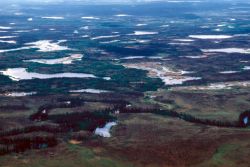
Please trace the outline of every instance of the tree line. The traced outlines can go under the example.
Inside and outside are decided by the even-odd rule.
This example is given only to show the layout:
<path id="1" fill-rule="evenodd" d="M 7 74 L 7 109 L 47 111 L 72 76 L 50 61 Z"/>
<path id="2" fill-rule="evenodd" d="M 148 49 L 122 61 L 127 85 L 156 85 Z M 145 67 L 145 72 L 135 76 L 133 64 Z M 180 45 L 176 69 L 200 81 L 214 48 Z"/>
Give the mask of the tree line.
<path id="1" fill-rule="evenodd" d="M 122 107 L 124 108 L 119 108 L 120 113 L 151 113 L 159 115 L 173 117 L 181 119 L 188 122 L 194 123 L 207 125 L 211 126 L 224 127 L 230 127 L 241 128 L 246 127 L 250 125 L 250 123 L 246 124 L 243 123 L 243 117 L 244 119 L 247 115 L 248 117 L 250 122 L 250 111 L 246 111 L 241 114 L 238 121 L 232 121 L 214 120 L 208 119 L 198 118 L 192 115 L 186 113 L 182 113 L 171 110 L 153 109 L 134 108 Z"/>
<path id="2" fill-rule="evenodd" d="M 2 155 L 10 153 L 16 153 L 23 152 L 29 149 L 39 149 L 51 147 L 57 145 L 57 141 L 56 137 L 52 135 L 48 136 L 36 135 L 33 135 L 29 136 L 23 136 L 1 137 L 0 140 L 0 155 Z"/>

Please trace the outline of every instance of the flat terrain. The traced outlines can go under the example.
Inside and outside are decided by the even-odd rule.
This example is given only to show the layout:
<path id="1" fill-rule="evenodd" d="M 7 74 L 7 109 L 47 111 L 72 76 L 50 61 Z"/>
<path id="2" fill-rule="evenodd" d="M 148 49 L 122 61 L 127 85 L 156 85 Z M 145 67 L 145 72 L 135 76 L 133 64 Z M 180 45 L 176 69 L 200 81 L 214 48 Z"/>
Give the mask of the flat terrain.
<path id="1" fill-rule="evenodd" d="M 5 156 L 1 158 L 1 162 L 2 166 L 61 166 L 76 166 L 80 165 L 87 166 L 158 166 L 214 166 L 238 166 L 247 167 L 248 163 L 249 147 L 248 139 L 250 135 L 249 129 L 243 129 L 219 128 L 193 124 L 177 119 L 166 118 L 149 114 L 121 114 L 118 119 L 119 125 L 112 130 L 113 137 L 108 139 L 96 138 L 96 137 L 83 140 L 78 144 L 71 144 L 64 142 L 54 148 L 38 151 L 29 151 L 24 154 L 18 154 L 10 156 Z"/>
<path id="2" fill-rule="evenodd" d="M 156 167 L 249 167 L 250 145 L 250 33 L 249 29 L 250 21 L 249 2 L 213 1 L 202 1 L 168 2 L 137 3 L 120 5 L 114 4 L 95 4 L 79 1 L 61 3 L 57 2 L 17 3 L 1 2 L 0 17 L 0 166 L 9 167 Z"/>

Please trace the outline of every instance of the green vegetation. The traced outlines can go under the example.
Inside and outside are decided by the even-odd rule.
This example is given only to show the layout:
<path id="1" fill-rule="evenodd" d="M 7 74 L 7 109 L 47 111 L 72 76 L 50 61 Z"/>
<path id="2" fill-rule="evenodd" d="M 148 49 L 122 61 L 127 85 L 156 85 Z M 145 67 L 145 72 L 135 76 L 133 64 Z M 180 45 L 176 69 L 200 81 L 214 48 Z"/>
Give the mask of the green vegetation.
<path id="1" fill-rule="evenodd" d="M 218 166 L 222 166 L 226 164 L 228 165 L 226 166 L 231 166 L 233 165 L 231 161 L 230 163 L 229 161 L 224 159 L 226 155 L 227 154 L 228 154 L 236 149 L 239 146 L 232 144 L 227 144 L 220 146 L 217 150 L 215 154 L 213 156 L 211 160 L 213 164 Z"/>
<path id="2" fill-rule="evenodd" d="M 66 146 L 62 146 L 60 147 L 64 147 L 64 151 L 60 152 L 59 153 L 59 149 L 58 152 L 50 153 L 50 155 L 52 155 L 56 154 L 56 157 L 52 156 L 43 156 L 43 153 L 39 154 L 38 152 L 32 151 L 29 152 L 25 155 L 18 155 L 18 158 L 13 161 L 13 156 L 9 155 L 0 157 L 0 160 L 1 166 L 22 167 L 45 167 L 43 166 L 50 167 L 77 167 L 81 166 L 86 167 L 130 167 L 134 166 L 130 164 L 129 163 L 114 159 L 108 156 L 104 155 L 99 155 L 92 150 L 83 146 L 76 145 L 70 144 L 66 144 Z"/>
<path id="3" fill-rule="evenodd" d="M 108 157 L 104 157 L 96 155 L 91 149 L 85 147 L 77 146 L 79 145 L 68 144 L 69 151 L 70 150 L 74 152 L 77 152 L 79 159 L 80 162 L 78 163 L 83 165 L 85 164 L 89 167 L 98 167 L 96 166 L 105 167 L 132 167 L 132 165 L 131 164 L 123 163 L 120 161 L 118 161 Z"/>

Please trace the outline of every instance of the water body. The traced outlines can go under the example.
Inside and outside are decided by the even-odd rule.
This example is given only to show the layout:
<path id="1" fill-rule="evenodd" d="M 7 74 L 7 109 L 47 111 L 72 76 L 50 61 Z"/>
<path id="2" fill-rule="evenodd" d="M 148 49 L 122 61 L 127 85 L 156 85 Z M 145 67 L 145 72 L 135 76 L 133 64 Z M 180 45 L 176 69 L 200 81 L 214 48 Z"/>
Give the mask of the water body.
<path id="1" fill-rule="evenodd" d="M 43 79 L 60 78 L 99 78 L 92 74 L 78 73 L 64 73 L 48 74 L 44 74 L 33 72 L 28 72 L 27 69 L 23 68 L 14 68 L 12 69 L 8 69 L 4 71 L 0 71 L 2 74 L 7 76 L 11 79 L 15 81 L 25 80 L 38 79 Z M 105 77 L 102 79 L 109 80 L 110 78 Z"/>
<path id="2" fill-rule="evenodd" d="M 96 128 L 95 132 L 93 132 L 97 135 L 107 138 L 111 137 L 111 135 L 110 131 L 112 127 L 117 125 L 117 123 L 115 122 L 109 122 L 102 128 Z"/>

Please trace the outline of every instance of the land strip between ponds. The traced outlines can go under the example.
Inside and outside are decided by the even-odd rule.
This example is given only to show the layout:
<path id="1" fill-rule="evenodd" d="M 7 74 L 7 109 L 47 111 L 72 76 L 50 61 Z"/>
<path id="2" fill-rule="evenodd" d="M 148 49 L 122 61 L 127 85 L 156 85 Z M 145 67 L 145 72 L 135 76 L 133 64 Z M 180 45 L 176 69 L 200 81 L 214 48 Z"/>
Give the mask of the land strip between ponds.
<path id="1" fill-rule="evenodd" d="M 187 122 L 193 123 L 206 125 L 209 126 L 225 127 L 232 128 L 245 128 L 249 125 L 247 124 L 243 124 L 242 119 L 242 114 L 246 112 L 250 112 L 248 111 L 243 112 L 239 117 L 239 120 L 237 121 L 220 121 L 216 120 L 204 119 L 197 118 L 189 114 L 184 113 L 180 113 L 172 110 L 154 109 L 149 109 L 131 108 L 122 108 L 121 110 L 120 108 L 120 113 L 150 113 L 169 117 L 178 118 Z M 250 116 L 249 117 L 250 119 Z"/>
<path id="2" fill-rule="evenodd" d="M 94 119 L 100 115 L 97 114 L 102 114 L 99 116 L 103 116 L 105 117 L 111 114 L 115 114 L 115 112 L 119 110 L 119 113 L 149 113 L 164 116 L 182 119 L 183 120 L 189 122 L 211 126 L 224 127 L 243 128 L 247 127 L 241 124 L 241 120 L 237 121 L 228 122 L 224 122 L 212 120 L 195 118 L 195 117 L 188 114 L 180 113 L 174 111 L 157 109 L 150 109 L 134 108 L 130 108 L 122 107 L 124 108 L 119 108 L 102 111 L 98 112 L 99 113 L 89 112 L 75 113 L 67 114 L 53 115 L 52 117 L 48 117 L 47 121 L 48 120 L 53 120 L 51 119 L 57 120 L 55 121 L 62 124 L 64 120 L 68 121 L 72 118 L 76 118 L 81 119 L 84 114 L 84 117 L 90 119 L 91 117 Z M 0 138 L 23 134 L 35 132 L 42 132 L 55 133 L 53 134 L 60 133 L 64 133 L 68 132 L 69 129 L 65 128 L 65 127 L 53 125 L 46 124 L 44 124 L 39 125 L 35 125 L 27 126 L 22 128 L 18 128 L 10 130 L 2 131 L 0 133 Z M 102 120 L 102 125 L 106 124 L 104 122 L 110 121 L 111 120 L 116 118 L 114 117 L 108 117 L 106 121 Z M 244 119 L 243 115 L 245 116 L 250 114 L 250 112 L 246 111 L 239 117 Z"/>
<path id="3" fill-rule="evenodd" d="M 112 108 L 101 111 L 97 111 L 87 112 L 88 111 L 73 113 L 69 113 L 53 115 L 49 115 L 49 112 L 40 112 L 41 109 L 33 115 L 39 114 L 45 115 L 37 119 L 33 119 L 39 124 L 5 131 L 0 131 L 0 155 L 8 154 L 14 152 L 22 152 L 31 149 L 38 149 L 50 147 L 53 147 L 57 145 L 61 135 L 73 132 L 78 132 L 82 130 L 89 132 L 91 135 L 97 127 L 103 127 L 108 122 L 117 120 L 116 115 L 122 113 L 149 113 L 158 115 L 166 117 L 178 118 L 185 121 L 192 123 L 205 125 L 210 126 L 224 127 L 231 128 L 245 128 L 250 124 L 245 124 L 244 119 L 250 117 L 250 111 L 246 111 L 239 116 L 239 121 L 226 122 L 204 119 L 200 119 L 185 113 L 179 113 L 175 111 L 170 110 L 154 109 L 146 109 L 129 107 L 122 105 Z M 59 125 L 49 123 L 50 122 L 55 123 Z M 76 107 L 74 105 L 70 107 Z M 41 123 L 46 121 L 47 123 Z M 55 105 L 58 106 L 63 107 L 59 105 Z"/>
<path id="4" fill-rule="evenodd" d="M 114 115 L 118 113 L 149 113 L 176 118 L 178 118 L 185 121 L 193 123 L 206 125 L 211 126 L 223 127 L 244 128 L 248 126 L 249 126 L 249 122 L 245 123 L 243 119 L 250 119 L 250 111 L 246 111 L 241 113 L 239 117 L 239 120 L 235 121 L 221 121 L 208 119 L 204 119 L 198 118 L 189 114 L 177 112 L 173 110 L 159 109 L 160 108 L 148 109 L 142 108 L 126 107 L 129 103 L 125 101 L 114 101 L 114 107 L 112 108 L 108 108 L 102 112 L 107 115 Z M 41 121 L 45 121 L 50 119 L 49 112 L 51 109 L 60 108 L 72 108 L 74 107 L 83 105 L 85 103 L 81 102 L 79 99 L 74 101 L 76 102 L 71 102 L 66 104 L 61 102 L 57 104 L 50 104 L 43 106 L 39 107 L 37 113 L 31 115 L 30 118 L 32 120 Z M 56 117 L 63 117 L 62 113 L 61 115 L 54 115 L 52 119 L 56 119 Z M 83 113 L 78 113 L 79 116 L 84 113 L 86 112 L 81 112 Z M 112 101 L 107 101 L 107 102 L 112 104 Z M 69 115 L 73 115 L 71 114 L 66 114 Z"/>

